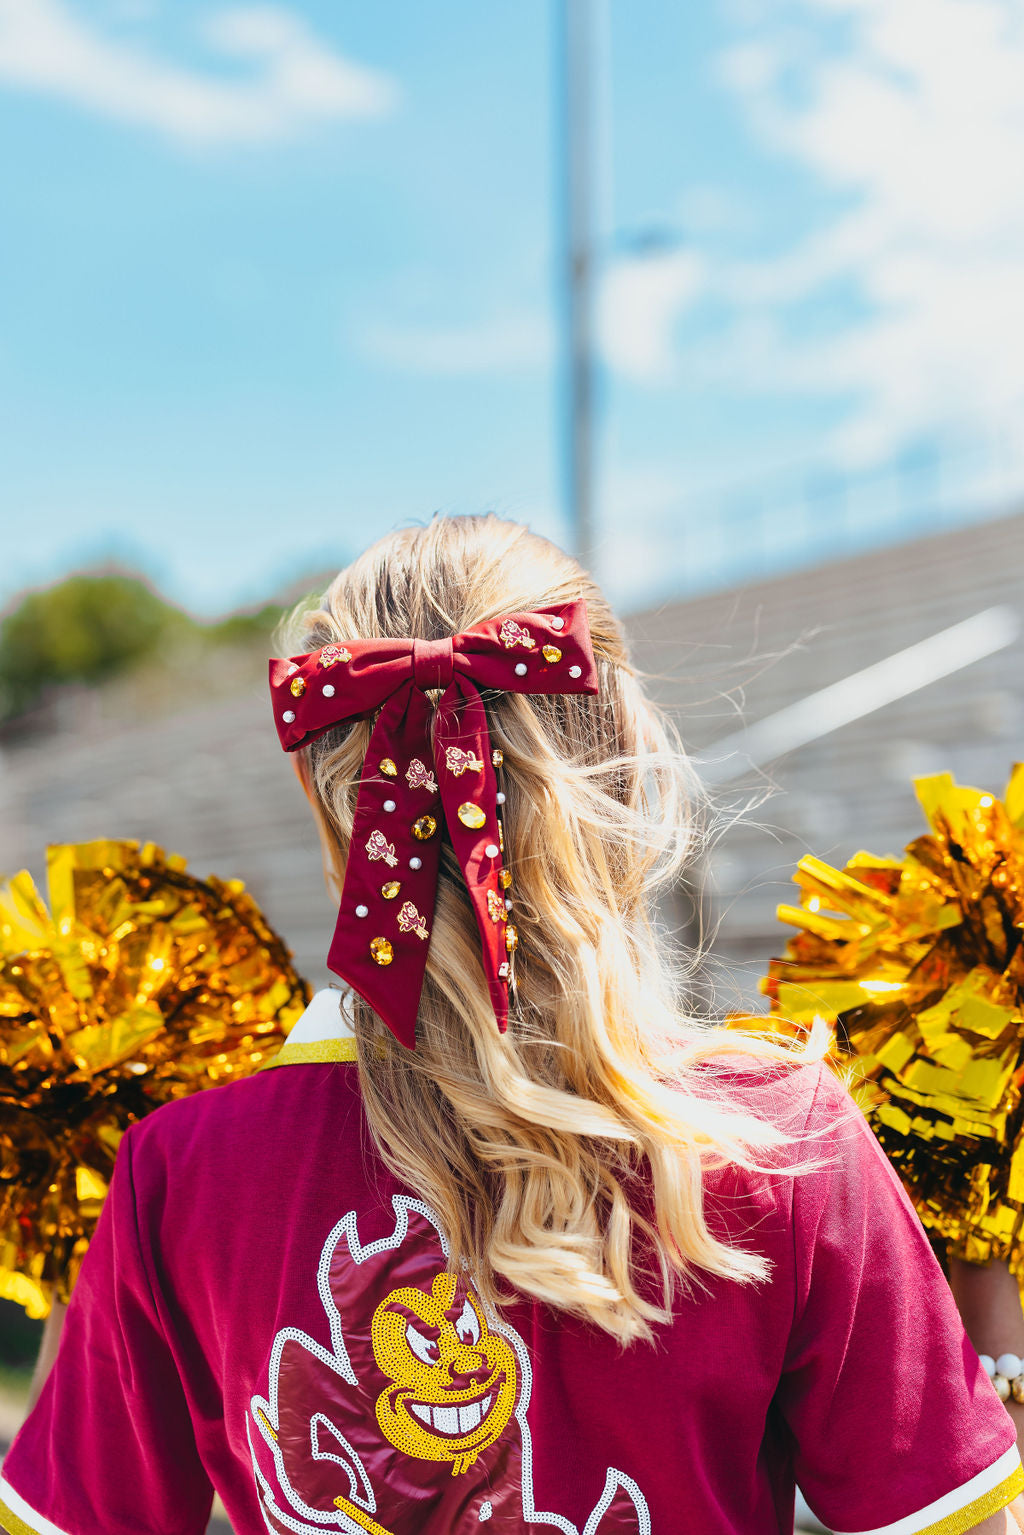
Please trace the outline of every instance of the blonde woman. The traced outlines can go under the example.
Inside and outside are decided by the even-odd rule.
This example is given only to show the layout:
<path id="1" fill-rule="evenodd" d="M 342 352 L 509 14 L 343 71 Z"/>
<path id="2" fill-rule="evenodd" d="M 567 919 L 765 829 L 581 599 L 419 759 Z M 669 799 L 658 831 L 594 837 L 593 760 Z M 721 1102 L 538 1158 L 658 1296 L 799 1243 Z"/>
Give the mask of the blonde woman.
<path id="1" fill-rule="evenodd" d="M 830 1529 L 893 1535 L 1023 1528 L 1015 1431 L 970 1346 L 920 1227 L 875 1142 L 810 1045 L 802 1057 L 692 1020 L 679 1007 L 670 945 L 653 923 L 652 899 L 685 865 L 698 829 L 697 792 L 680 751 L 645 697 L 608 603 L 572 559 L 521 527 L 486 518 L 442 520 L 386 538 L 339 575 L 271 668 L 274 721 L 309 796 L 339 917 L 329 962 L 347 984 L 318 994 L 270 1072 L 163 1108 L 129 1132 L 46 1386 L 2 1470 L 0 1525 L 12 1535 L 201 1535 L 216 1488 L 238 1535 L 336 1530 L 375 1535 L 550 1529 L 584 1535 L 789 1535 L 796 1480 Z"/>

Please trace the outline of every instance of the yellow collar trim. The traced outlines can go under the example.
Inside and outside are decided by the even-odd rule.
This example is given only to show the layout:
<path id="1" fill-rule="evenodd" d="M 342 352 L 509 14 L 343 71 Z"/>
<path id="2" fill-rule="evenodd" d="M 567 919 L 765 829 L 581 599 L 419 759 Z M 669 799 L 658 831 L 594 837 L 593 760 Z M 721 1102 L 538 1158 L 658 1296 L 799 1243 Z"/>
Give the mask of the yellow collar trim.
<path id="1" fill-rule="evenodd" d="M 276 1056 L 261 1069 L 265 1071 L 276 1067 L 296 1064 L 342 1062 L 355 1062 L 357 1058 L 357 1047 L 355 1037 L 346 1037 L 306 1041 L 286 1042 Z"/>

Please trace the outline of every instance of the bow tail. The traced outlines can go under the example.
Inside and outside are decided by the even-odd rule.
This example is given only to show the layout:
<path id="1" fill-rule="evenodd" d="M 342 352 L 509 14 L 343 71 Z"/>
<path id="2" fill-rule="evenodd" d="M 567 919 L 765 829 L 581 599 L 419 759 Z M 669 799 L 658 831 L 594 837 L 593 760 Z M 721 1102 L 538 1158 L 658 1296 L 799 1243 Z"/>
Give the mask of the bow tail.
<path id="1" fill-rule="evenodd" d="M 360 783 L 338 917 L 327 966 L 347 982 L 371 1006 L 403 1046 L 415 1049 L 415 1029 L 435 909 L 441 841 L 440 807 L 430 740 L 430 705 L 410 680 L 385 701 L 373 730 Z"/>
<path id="2" fill-rule="evenodd" d="M 474 683 L 456 676 L 438 704 L 434 735 L 437 777 L 449 835 L 469 893 L 480 934 L 484 969 L 499 1031 L 506 1031 L 508 1014 L 508 964 L 505 939 L 506 911 L 500 877 L 502 866 L 496 796 L 497 784 L 491 757 L 491 742 L 483 701 Z"/>

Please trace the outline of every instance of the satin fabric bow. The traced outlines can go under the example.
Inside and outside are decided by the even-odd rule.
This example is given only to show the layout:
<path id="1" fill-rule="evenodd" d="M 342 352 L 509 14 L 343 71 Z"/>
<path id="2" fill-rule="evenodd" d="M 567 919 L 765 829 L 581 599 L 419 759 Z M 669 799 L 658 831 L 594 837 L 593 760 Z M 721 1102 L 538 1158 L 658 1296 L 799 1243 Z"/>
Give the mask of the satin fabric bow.
<path id="1" fill-rule="evenodd" d="M 584 601 L 497 618 L 445 640 L 355 640 L 330 644 L 315 652 L 269 662 L 275 720 L 283 749 L 294 752 L 340 722 L 379 710 L 362 771 L 343 890 L 328 965 L 366 1000 L 404 1046 L 415 1048 L 415 1027 L 434 916 L 443 825 L 446 829 L 469 891 L 481 939 L 484 968 L 498 1027 L 504 1033 L 508 1014 L 508 929 L 495 765 L 481 689 L 538 694 L 597 693 L 597 674 Z M 435 711 L 426 696 L 428 690 L 443 690 Z"/>

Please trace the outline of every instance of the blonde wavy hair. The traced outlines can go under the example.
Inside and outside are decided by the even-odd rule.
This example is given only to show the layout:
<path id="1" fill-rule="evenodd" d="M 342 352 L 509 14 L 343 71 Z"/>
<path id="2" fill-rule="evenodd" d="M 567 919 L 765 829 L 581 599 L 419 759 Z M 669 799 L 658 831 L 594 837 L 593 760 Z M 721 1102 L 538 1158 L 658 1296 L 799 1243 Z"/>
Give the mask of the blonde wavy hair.
<path id="1" fill-rule="evenodd" d="M 703 1177 L 714 1166 L 769 1167 L 788 1135 L 727 1098 L 713 1066 L 739 1054 L 791 1062 L 788 1048 L 698 1023 L 680 1009 L 670 941 L 655 928 L 653 900 L 687 865 L 700 832 L 700 791 L 673 731 L 647 699 L 630 661 L 622 629 L 601 591 L 570 556 L 521 526 L 494 517 L 442 517 L 382 539 L 336 577 L 317 608 L 297 613 L 282 638 L 286 655 L 357 637 L 446 637 L 497 616 L 585 597 L 599 676 L 597 696 L 531 696 L 493 691 L 484 694 L 492 741 L 503 750 L 504 830 L 519 946 L 508 1033 L 497 1032 L 481 964 L 478 933 L 461 873 L 448 845 L 444 849 L 414 1053 L 397 1044 L 362 998 L 349 994 L 366 1116 L 376 1144 L 393 1173 L 434 1209 L 450 1242 L 452 1264 L 468 1263 L 484 1302 L 500 1307 L 521 1291 L 585 1318 L 624 1342 L 652 1336 L 653 1324 L 670 1320 L 674 1289 L 712 1275 L 744 1283 L 767 1277 L 762 1255 L 716 1238 L 704 1214 Z M 324 842 L 330 882 L 340 891 L 372 719 L 330 730 L 302 751 L 299 766 Z"/>

